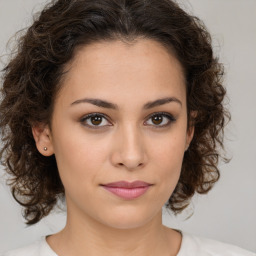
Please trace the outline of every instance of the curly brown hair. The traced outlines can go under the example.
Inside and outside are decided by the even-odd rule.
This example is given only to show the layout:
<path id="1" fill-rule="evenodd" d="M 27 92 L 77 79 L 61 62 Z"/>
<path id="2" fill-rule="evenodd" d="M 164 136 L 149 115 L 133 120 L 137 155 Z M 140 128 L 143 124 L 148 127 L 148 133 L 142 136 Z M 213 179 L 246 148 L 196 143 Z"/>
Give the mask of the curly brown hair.
<path id="1" fill-rule="evenodd" d="M 50 2 L 35 19 L 33 24 L 18 41 L 18 50 L 3 70 L 3 76 L 2 101 L 0 107 L 0 123 L 3 146 L 0 155 L 6 170 L 11 176 L 9 180 L 13 196 L 24 208 L 24 216 L 28 224 L 36 223 L 49 214 L 59 198 L 64 196 L 64 188 L 59 176 L 55 156 L 45 157 L 38 152 L 30 127 L 38 123 L 50 124 L 54 102 L 56 95 L 61 87 L 61 79 L 64 73 L 64 68 L 73 58 L 77 47 L 104 40 L 114 40 L 119 39 L 129 41 L 138 38 L 147 38 L 159 42 L 174 54 L 183 67 L 186 83 L 188 123 L 195 126 L 194 138 L 184 156 L 180 178 L 176 187 L 166 206 L 176 214 L 181 212 L 188 204 L 195 192 L 202 194 L 208 192 L 219 178 L 220 174 L 217 166 L 223 151 L 223 129 L 230 113 L 225 109 L 223 102 L 226 92 L 222 84 L 223 72 L 223 66 L 213 54 L 210 36 L 201 20 L 183 11 L 175 2 L 169 0 L 59 0 Z M 197 113 L 196 117 L 191 115 L 192 111 Z"/>

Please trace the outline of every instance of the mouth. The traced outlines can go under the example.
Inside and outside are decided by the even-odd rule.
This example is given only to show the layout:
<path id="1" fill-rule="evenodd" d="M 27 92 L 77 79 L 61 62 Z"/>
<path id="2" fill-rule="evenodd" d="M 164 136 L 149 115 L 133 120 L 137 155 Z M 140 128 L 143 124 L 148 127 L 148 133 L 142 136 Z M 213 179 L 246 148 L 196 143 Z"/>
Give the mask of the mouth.
<path id="1" fill-rule="evenodd" d="M 108 191 L 115 195 L 119 197 L 127 200 L 131 200 L 139 197 L 146 193 L 146 191 L 154 184 L 150 184 L 142 181 L 126 182 L 128 181 L 117 181 L 119 182 L 115 182 L 106 184 L 102 184 L 101 186 Z"/>

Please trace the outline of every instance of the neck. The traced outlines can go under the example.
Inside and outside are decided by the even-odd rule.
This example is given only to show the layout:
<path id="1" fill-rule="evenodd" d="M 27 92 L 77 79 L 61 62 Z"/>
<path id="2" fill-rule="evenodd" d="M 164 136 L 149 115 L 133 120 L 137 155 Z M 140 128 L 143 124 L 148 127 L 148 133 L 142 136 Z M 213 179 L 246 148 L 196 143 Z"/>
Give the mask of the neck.
<path id="1" fill-rule="evenodd" d="M 145 255 L 149 256 L 162 255 L 177 255 L 181 241 L 181 237 L 179 233 L 162 225 L 162 212 L 159 212 L 151 221 L 142 226 L 128 229 L 119 229 L 103 225 L 95 220 L 83 220 L 82 222 L 76 218 L 68 217 L 66 227 L 60 232 L 52 236 L 47 240 L 49 244 L 58 255 L 91 255 L 95 256 L 99 255 L 124 256 L 128 255 L 137 256 Z"/>

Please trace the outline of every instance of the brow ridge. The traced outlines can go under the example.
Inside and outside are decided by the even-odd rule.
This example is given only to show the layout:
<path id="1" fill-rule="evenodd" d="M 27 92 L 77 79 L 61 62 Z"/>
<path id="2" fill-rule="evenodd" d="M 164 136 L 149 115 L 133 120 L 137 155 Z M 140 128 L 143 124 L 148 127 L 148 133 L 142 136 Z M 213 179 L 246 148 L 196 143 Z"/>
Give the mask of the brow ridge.
<path id="1" fill-rule="evenodd" d="M 95 105 L 99 107 L 106 108 L 110 109 L 117 110 L 119 109 L 118 105 L 115 104 L 101 99 L 89 98 L 84 98 L 75 101 L 70 105 L 76 105 L 82 103 L 89 103 Z M 175 102 L 181 105 L 182 105 L 182 102 L 178 99 L 175 97 L 167 97 L 159 99 L 147 103 L 143 105 L 143 109 L 145 110 L 153 108 L 157 106 L 163 105 L 171 102 Z"/>

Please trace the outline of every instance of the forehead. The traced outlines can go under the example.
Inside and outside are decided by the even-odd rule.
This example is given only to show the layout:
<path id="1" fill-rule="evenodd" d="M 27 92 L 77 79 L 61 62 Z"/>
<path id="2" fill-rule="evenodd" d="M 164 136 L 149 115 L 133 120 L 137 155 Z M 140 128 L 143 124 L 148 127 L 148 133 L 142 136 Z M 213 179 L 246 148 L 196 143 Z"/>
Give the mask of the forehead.
<path id="1" fill-rule="evenodd" d="M 77 68 L 87 65 L 87 70 L 89 66 L 96 67 L 97 65 L 106 67 L 113 67 L 117 63 L 119 68 L 124 67 L 135 67 L 131 71 L 135 69 L 140 70 L 150 68 L 155 68 L 156 72 L 161 67 L 164 72 L 163 66 L 166 65 L 166 68 L 169 70 L 170 65 L 178 70 L 183 76 L 183 69 L 181 64 L 175 56 L 173 51 L 170 46 L 168 49 L 157 41 L 150 39 L 139 39 L 139 38 L 130 42 L 128 41 L 115 40 L 103 41 L 96 42 L 85 46 L 79 46 L 75 51 L 74 57 L 71 61 L 67 66 L 68 69 Z M 160 62 L 163 65 L 159 66 Z"/>
<path id="2" fill-rule="evenodd" d="M 133 94 L 134 97 L 139 95 L 146 97 L 163 97 L 167 92 L 177 94 L 183 97 L 185 93 L 185 84 L 184 73 L 180 62 L 176 59 L 172 53 L 159 43 L 153 40 L 147 39 L 138 39 L 130 43 L 118 40 L 112 41 L 102 41 L 78 48 L 72 61 L 67 65 L 65 77 L 63 81 L 63 91 L 69 91 L 69 94 L 75 94 L 75 91 L 82 94 L 97 94 L 106 97 L 111 97 Z M 72 96 L 77 97 L 77 95 Z"/>

